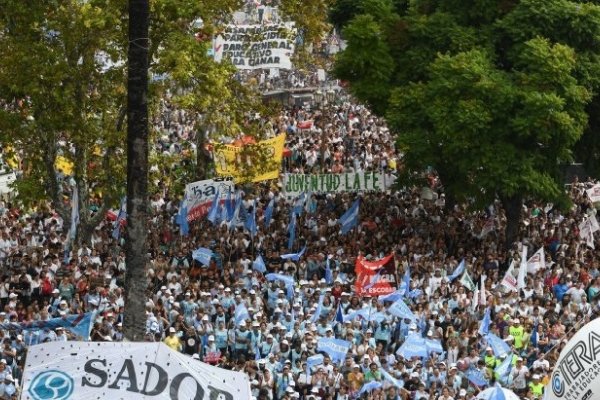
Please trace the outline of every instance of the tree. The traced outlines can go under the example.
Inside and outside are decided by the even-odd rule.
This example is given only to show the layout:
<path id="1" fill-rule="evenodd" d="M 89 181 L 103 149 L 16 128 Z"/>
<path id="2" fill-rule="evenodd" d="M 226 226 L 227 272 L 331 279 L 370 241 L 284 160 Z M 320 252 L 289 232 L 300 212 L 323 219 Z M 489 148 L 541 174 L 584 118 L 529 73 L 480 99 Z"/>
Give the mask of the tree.
<path id="1" fill-rule="evenodd" d="M 127 227 L 125 247 L 127 267 L 125 285 L 127 293 L 124 316 L 124 333 L 126 338 L 132 341 L 141 341 L 145 330 L 146 314 L 141 312 L 145 309 L 147 247 L 146 243 L 148 218 L 148 155 L 149 151 L 148 94 L 149 50 L 149 0 L 129 0 L 129 32 L 127 102 Z"/>
<path id="2" fill-rule="evenodd" d="M 598 97 L 598 69 L 600 65 L 600 6 L 583 1 L 553 0 L 490 1 L 486 0 L 460 1 L 444 0 L 436 2 L 413 0 L 407 10 L 380 22 L 367 15 L 356 16 L 345 28 L 349 45 L 345 52 L 354 56 L 350 61 L 343 53 L 335 66 L 339 77 L 350 81 L 351 91 L 361 99 L 375 105 L 374 110 L 387 118 L 398 139 L 409 175 L 432 167 L 437 171 L 448 195 L 459 201 L 474 200 L 474 205 L 483 206 L 500 197 L 507 213 L 506 245 L 510 246 L 518 237 L 521 205 L 525 197 L 567 205 L 567 199 L 560 181 L 560 166 L 572 159 L 572 150 L 584 131 L 588 118 L 585 107 Z M 382 73 L 382 56 L 376 63 L 362 51 L 367 40 L 379 49 L 387 45 L 389 59 L 394 60 L 390 73 Z M 380 34 L 374 34 L 373 24 L 377 24 Z M 365 83 L 368 77 L 373 80 L 371 84 Z"/>
<path id="3" fill-rule="evenodd" d="M 121 171 L 117 156 L 122 150 L 120 133 L 124 120 L 124 86 L 122 66 L 114 63 L 124 41 L 118 36 L 122 26 L 118 11 L 118 3 L 111 0 L 100 0 L 92 2 L 68 1 L 59 6 L 53 2 L 18 3 L 3 0 L 0 5 L 0 98 L 4 99 L 4 106 L 0 111 L 0 139 L 21 156 L 26 167 L 25 179 L 18 181 L 17 188 L 23 200 L 40 199 L 47 193 L 53 206 L 63 219 L 65 226 L 69 226 L 71 217 L 68 202 L 64 202 L 63 195 L 72 196 L 68 177 L 57 168 L 57 158 L 62 157 L 73 165 L 72 177 L 79 195 L 80 223 L 80 241 L 87 241 L 96 225 L 103 219 L 106 212 L 119 194 L 119 182 L 113 178 Z"/>

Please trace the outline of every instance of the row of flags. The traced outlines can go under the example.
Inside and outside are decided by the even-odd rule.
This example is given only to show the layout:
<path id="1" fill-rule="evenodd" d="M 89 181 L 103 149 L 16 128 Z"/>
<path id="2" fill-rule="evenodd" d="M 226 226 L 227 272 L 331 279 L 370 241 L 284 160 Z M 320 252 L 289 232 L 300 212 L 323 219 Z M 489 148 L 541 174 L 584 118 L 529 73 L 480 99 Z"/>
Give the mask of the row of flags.
<path id="1" fill-rule="evenodd" d="M 207 220 L 213 224 L 218 224 L 224 221 L 228 223 L 229 229 L 233 229 L 242 221 L 245 229 L 254 237 L 258 230 L 256 215 L 257 202 L 254 200 L 249 214 L 242 204 L 241 194 L 238 192 L 233 200 L 231 190 L 225 201 L 221 201 L 221 193 L 217 190 L 208 212 Z M 288 225 L 288 249 L 293 249 L 296 236 L 297 217 L 301 216 L 306 209 L 313 213 L 316 209 L 316 205 L 312 199 L 312 196 L 308 196 L 303 192 L 294 202 L 292 208 Z M 345 213 L 340 218 L 338 222 L 341 226 L 341 232 L 344 236 L 359 224 L 359 199 L 357 199 Z M 176 218 L 176 222 L 180 227 L 180 233 L 186 237 L 189 233 L 189 227 L 187 219 L 186 199 L 185 196 L 180 205 L 179 212 Z M 268 229 L 272 221 L 275 204 L 275 200 L 271 199 L 265 208 L 263 221 L 265 229 Z"/>

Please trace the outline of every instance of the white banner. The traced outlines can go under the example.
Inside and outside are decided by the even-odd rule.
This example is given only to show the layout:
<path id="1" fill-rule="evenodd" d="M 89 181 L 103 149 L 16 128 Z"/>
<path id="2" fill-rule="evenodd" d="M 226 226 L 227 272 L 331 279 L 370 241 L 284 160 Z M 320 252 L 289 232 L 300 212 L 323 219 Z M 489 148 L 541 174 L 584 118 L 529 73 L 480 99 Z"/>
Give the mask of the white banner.
<path id="1" fill-rule="evenodd" d="M 222 33 L 216 37 L 214 45 L 214 61 L 230 60 L 238 69 L 278 68 L 291 69 L 291 57 L 294 52 L 294 46 L 295 30 L 293 21 L 281 24 L 249 25 L 227 25 Z"/>
<path id="2" fill-rule="evenodd" d="M 283 178 L 283 190 L 287 196 L 299 196 L 302 192 L 321 193 L 355 192 L 368 191 L 384 191 L 388 189 L 392 186 L 396 179 L 394 175 L 375 172 L 370 172 L 363 171 L 354 173 L 328 174 L 285 174 Z"/>
<path id="3" fill-rule="evenodd" d="M 544 399 L 555 400 L 578 400 L 582 399 L 595 400 L 600 399 L 600 359 L 598 355 L 600 339 L 600 319 L 595 319 L 577 331 L 562 350 L 552 373 L 550 381 L 545 388 Z"/>
<path id="4" fill-rule="evenodd" d="M 251 395 L 248 376 L 244 373 L 230 371 L 209 365 L 172 350 L 162 343 L 126 342 L 50 342 L 33 346 L 28 349 L 23 378 L 23 389 L 22 400 L 113 399 L 132 400 L 143 399 L 166 400 L 231 400 L 250 399 Z"/>
<path id="5" fill-rule="evenodd" d="M 192 221 L 203 217 L 207 214 L 216 194 L 217 190 L 219 190 L 221 200 L 226 198 L 231 190 L 232 196 L 235 189 L 233 180 L 230 178 L 216 178 L 206 180 L 194 182 L 186 185 L 185 192 L 186 200 L 185 205 L 187 206 L 188 216 L 188 221 Z"/>
<path id="6" fill-rule="evenodd" d="M 511 260 L 511 263 L 508 270 L 507 271 L 501 282 L 501 285 L 512 291 L 518 291 L 517 286 L 518 286 L 517 281 L 514 274 L 514 268 L 515 264 L 514 260 Z"/>
<path id="7" fill-rule="evenodd" d="M 591 188 L 587 190 L 585 191 L 592 202 L 592 203 L 596 203 L 600 202 L 600 184 L 596 184 Z"/>
<path id="8" fill-rule="evenodd" d="M 541 269 L 546 270 L 545 257 L 544 249 L 542 246 L 527 262 L 527 272 L 531 274 L 535 274 Z"/>

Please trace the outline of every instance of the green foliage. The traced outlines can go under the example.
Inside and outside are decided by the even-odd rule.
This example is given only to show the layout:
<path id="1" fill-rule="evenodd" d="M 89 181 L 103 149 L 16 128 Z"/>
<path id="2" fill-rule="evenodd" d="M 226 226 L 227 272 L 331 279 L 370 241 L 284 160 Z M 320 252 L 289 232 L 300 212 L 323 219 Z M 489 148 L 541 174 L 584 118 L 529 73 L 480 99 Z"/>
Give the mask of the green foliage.
<path id="1" fill-rule="evenodd" d="M 82 211 L 81 221 L 85 231 L 97 224 L 108 208 L 116 206 L 125 188 L 125 132 L 127 33 L 127 0 L 52 0 L 19 2 L 0 0 L 0 96 L 7 105 L 0 110 L 0 142 L 10 144 L 25 164 L 25 179 L 19 184 L 18 191 L 22 200 L 41 199 L 49 197 L 68 225 L 70 214 L 63 201 L 64 188 L 55 164 L 58 157 L 64 157 L 74 165 L 73 176 L 78 185 L 82 210 L 87 210 L 97 196 L 103 196 L 102 207 L 95 217 Z M 242 4 L 242 0 L 151 0 L 150 50 L 151 74 L 165 76 L 165 80 L 151 83 L 149 100 L 152 114 L 160 112 L 160 100 L 167 89 L 177 94 L 173 100 L 178 107 L 185 109 L 197 117 L 199 131 L 209 130 L 219 135 L 258 134 L 260 128 L 249 119 L 250 111 L 266 114 L 269 110 L 261 108 L 260 99 L 252 88 L 245 88 L 234 79 L 235 67 L 226 63 L 216 63 L 208 53 L 211 43 L 210 39 Z M 178 192 L 178 186 L 194 179 L 190 150 L 187 158 L 167 159 L 161 154 L 151 157 L 151 163 L 162 173 L 173 173 L 175 178 L 169 181 Z M 178 164 L 177 168 L 162 168 L 167 165 Z"/>
<path id="2" fill-rule="evenodd" d="M 373 16 L 369 15 L 362 15 L 355 18 L 349 26 L 344 29 L 344 36 L 354 45 L 340 54 L 334 73 L 341 79 L 352 82 L 351 93 L 366 102 L 376 112 L 382 112 L 386 107 L 390 89 L 387 84 L 393 72 L 394 62 L 390 54 L 387 43 L 383 40 L 383 32 Z"/>
<path id="3" fill-rule="evenodd" d="M 572 150 L 586 128 L 590 106 L 598 101 L 598 82 L 600 63 L 600 6 L 593 2 L 558 0 L 461 0 L 445 0 L 439 1 L 411 0 L 406 8 L 396 8 L 397 15 L 380 21 L 367 15 L 359 15 L 346 25 L 348 48 L 338 57 L 335 70 L 339 77 L 349 81 L 351 90 L 358 98 L 374 106 L 373 111 L 388 118 L 391 128 L 398 134 L 398 144 L 404 153 L 405 172 L 410 176 L 431 166 L 439 172 L 446 190 L 456 199 L 474 198 L 481 205 L 496 197 L 506 198 L 523 195 L 556 202 L 564 201 L 559 174 L 560 165 L 572 161 Z"/>
<path id="4" fill-rule="evenodd" d="M 338 30 L 344 27 L 356 16 L 365 14 L 372 15 L 376 20 L 380 21 L 389 17 L 394 11 L 394 5 L 392 0 L 336 0 L 329 10 L 329 20 Z"/>

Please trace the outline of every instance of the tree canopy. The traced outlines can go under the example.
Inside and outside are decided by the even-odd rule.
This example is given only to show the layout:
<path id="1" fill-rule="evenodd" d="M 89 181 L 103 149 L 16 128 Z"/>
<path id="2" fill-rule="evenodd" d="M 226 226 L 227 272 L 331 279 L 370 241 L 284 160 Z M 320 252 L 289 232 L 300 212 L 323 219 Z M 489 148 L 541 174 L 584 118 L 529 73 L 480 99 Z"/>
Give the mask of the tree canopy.
<path id="1" fill-rule="evenodd" d="M 125 187 L 125 159 L 127 32 L 127 0 L 81 0 L 20 2 L 0 0 L 0 98 L 3 102 L 0 112 L 0 143 L 10 144 L 9 150 L 21 156 L 24 173 L 16 188 L 21 200 L 29 204 L 48 198 L 68 226 L 70 222 L 70 197 L 74 187 L 78 192 L 82 238 L 86 238 L 103 218 L 108 209 L 117 205 Z M 151 118 L 158 113 L 166 90 L 170 91 L 176 107 L 187 110 L 198 122 L 196 127 L 199 132 L 217 132 L 221 135 L 258 132 L 259 128 L 248 123 L 248 115 L 264 111 L 260 104 L 260 97 L 253 88 L 245 88 L 235 78 L 236 70 L 231 64 L 215 62 L 211 54 L 211 39 L 242 5 L 242 0 L 150 0 L 149 71 L 155 79 L 151 80 L 149 101 Z M 300 24 L 307 42 L 316 40 L 326 28 L 326 0 L 313 0 L 304 7 L 297 0 L 283 0 L 282 10 L 290 17 L 299 19 L 305 10 L 308 16 Z M 171 166 L 168 175 L 178 175 L 177 183 L 181 186 L 207 170 L 205 164 L 183 170 L 194 160 L 163 160 L 161 154 L 151 154 L 151 163 Z M 206 135 L 198 134 L 196 143 L 200 156 Z M 73 171 L 64 171 L 65 164 Z"/>
<path id="2" fill-rule="evenodd" d="M 437 1 L 413 0 L 405 7 L 395 7 L 395 12 L 385 18 L 378 18 L 365 10 L 351 19 L 343 30 L 349 46 L 337 59 L 336 72 L 339 78 L 349 81 L 352 93 L 372 106 L 376 113 L 386 116 L 404 154 L 405 172 L 409 175 L 432 167 L 438 172 L 447 193 L 456 200 L 473 199 L 482 206 L 499 197 L 518 219 L 519 207 L 524 196 L 560 203 L 566 200 L 560 179 L 560 167 L 573 160 L 572 150 L 587 127 L 589 106 L 598 102 L 600 55 L 600 2 L 568 0 L 443 0 Z M 507 232 L 510 241 L 515 232 Z"/>

